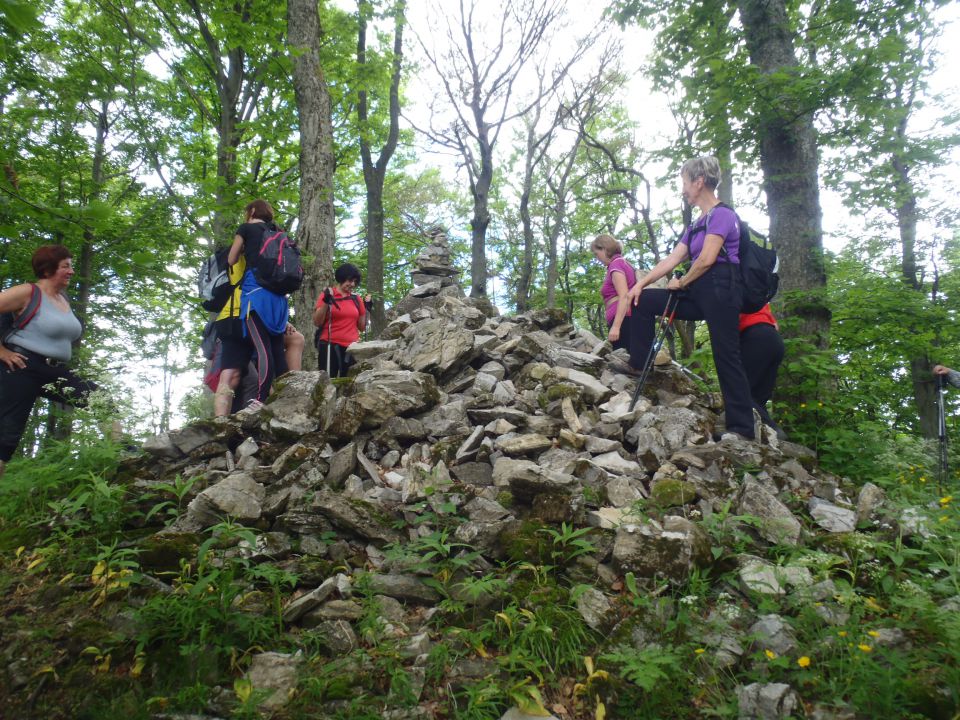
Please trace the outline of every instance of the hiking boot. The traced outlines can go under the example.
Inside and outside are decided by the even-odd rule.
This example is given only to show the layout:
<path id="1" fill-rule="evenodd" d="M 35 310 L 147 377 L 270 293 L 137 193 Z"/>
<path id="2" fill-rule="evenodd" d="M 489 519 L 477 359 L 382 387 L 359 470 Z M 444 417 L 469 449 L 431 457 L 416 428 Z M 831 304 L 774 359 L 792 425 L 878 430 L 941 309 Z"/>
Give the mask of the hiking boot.
<path id="1" fill-rule="evenodd" d="M 623 362 L 618 361 L 609 363 L 609 369 L 614 372 L 627 375 L 633 377 L 639 377 L 643 372 Z"/>

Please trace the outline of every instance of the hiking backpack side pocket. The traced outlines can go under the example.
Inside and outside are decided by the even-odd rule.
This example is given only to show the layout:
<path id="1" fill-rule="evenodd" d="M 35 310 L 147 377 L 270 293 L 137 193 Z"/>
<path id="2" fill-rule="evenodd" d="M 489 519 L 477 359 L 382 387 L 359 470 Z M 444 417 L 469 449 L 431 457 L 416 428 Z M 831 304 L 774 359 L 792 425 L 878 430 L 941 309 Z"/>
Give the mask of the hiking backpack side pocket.
<path id="1" fill-rule="evenodd" d="M 197 282 L 197 288 L 202 307 L 211 312 L 220 312 L 230 298 L 236 286 L 230 283 L 228 258 L 229 248 L 225 247 L 218 250 L 208 257 L 199 270 Z"/>

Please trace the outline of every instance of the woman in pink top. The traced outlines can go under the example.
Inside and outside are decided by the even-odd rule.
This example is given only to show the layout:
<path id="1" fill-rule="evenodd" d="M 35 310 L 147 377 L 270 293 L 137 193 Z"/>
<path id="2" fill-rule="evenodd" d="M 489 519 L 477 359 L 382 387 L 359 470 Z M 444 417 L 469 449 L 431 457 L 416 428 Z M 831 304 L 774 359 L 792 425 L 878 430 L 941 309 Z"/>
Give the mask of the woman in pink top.
<path id="1" fill-rule="evenodd" d="M 627 334 L 627 326 L 623 324 L 624 318 L 630 315 L 630 307 L 628 292 L 636 282 L 635 269 L 622 257 L 623 247 L 612 235 L 600 234 L 590 246 L 597 260 L 606 265 L 606 275 L 600 291 L 606 310 L 606 321 L 609 327 L 608 338 L 614 348 L 629 349 Z"/>

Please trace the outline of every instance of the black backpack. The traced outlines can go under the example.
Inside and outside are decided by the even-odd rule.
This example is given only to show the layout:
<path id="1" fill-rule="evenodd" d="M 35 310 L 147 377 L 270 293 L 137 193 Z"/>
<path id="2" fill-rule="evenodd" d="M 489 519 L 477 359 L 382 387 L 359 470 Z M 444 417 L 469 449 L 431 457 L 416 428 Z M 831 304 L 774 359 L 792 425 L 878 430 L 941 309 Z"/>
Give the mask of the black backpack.
<path id="1" fill-rule="evenodd" d="M 202 307 L 206 310 L 219 313 L 230 298 L 236 286 L 230 283 L 228 261 L 229 247 L 224 247 L 211 254 L 200 268 L 197 281 L 197 287 Z"/>
<path id="2" fill-rule="evenodd" d="M 11 312 L 0 314 L 0 343 L 5 342 L 12 333 L 25 327 L 33 318 L 39 308 L 41 300 L 41 292 L 39 288 L 36 284 L 31 283 L 32 290 L 30 299 L 22 312 L 18 314 Z"/>
<path id="3" fill-rule="evenodd" d="M 279 295 L 287 295 L 299 289 L 303 281 L 304 273 L 301 262 L 301 254 L 297 245 L 284 231 L 274 226 L 266 228 L 253 271 L 254 277 L 260 286 Z"/>
<path id="4" fill-rule="evenodd" d="M 766 237 L 762 247 L 753 240 L 753 234 L 747 223 L 737 215 L 740 230 L 739 247 L 738 253 L 743 292 L 743 301 L 740 313 L 748 314 L 758 312 L 775 297 L 779 286 L 779 262 L 775 248 L 766 246 Z M 714 207 L 724 207 L 733 210 L 723 202 Z M 725 248 L 721 247 L 721 253 L 727 255 Z"/>

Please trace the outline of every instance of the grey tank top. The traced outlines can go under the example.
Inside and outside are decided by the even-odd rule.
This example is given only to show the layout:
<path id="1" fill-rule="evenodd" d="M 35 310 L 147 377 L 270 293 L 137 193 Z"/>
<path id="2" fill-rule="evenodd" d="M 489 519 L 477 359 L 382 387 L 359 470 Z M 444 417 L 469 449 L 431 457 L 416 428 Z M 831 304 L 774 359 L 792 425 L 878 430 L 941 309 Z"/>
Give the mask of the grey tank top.
<path id="1" fill-rule="evenodd" d="M 72 355 L 71 343 L 80 338 L 82 330 L 81 323 L 71 310 L 62 311 L 41 292 L 41 300 L 38 310 L 26 327 L 11 334 L 6 341 L 6 345 L 16 345 L 49 358 L 68 362 Z"/>

